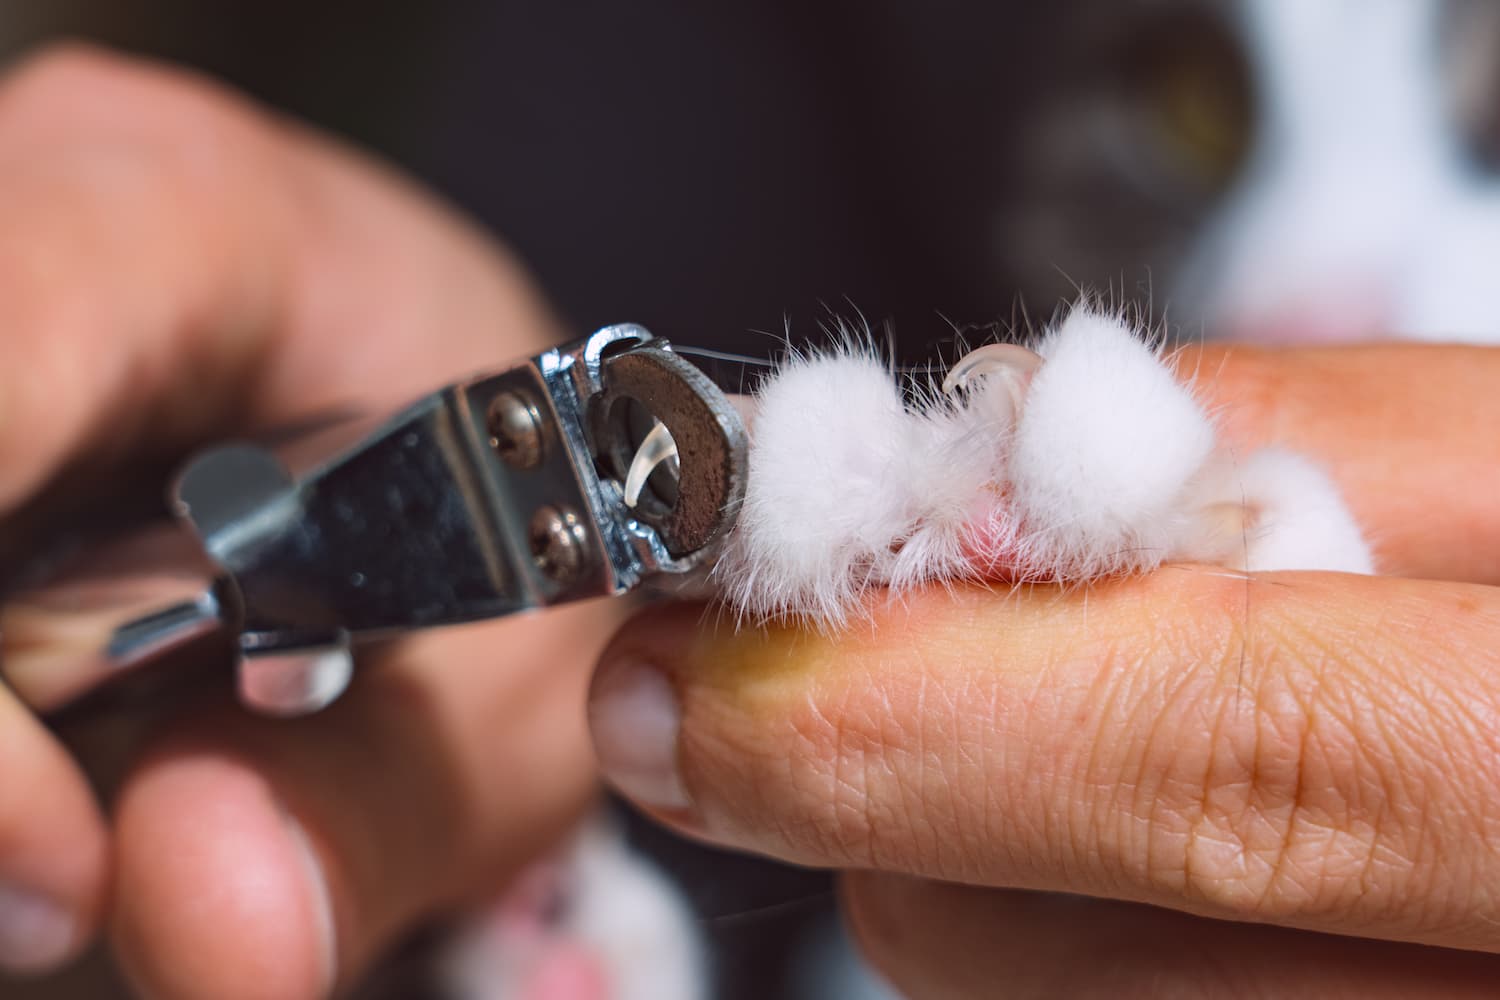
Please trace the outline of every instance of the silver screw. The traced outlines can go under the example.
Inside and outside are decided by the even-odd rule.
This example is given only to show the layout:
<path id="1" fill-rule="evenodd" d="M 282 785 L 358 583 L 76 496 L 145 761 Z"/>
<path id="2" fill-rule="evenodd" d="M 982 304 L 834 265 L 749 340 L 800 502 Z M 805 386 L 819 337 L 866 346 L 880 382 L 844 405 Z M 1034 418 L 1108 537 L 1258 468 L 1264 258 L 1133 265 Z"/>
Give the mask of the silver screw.
<path id="1" fill-rule="evenodd" d="M 492 400 L 487 413 L 487 423 L 491 446 L 506 463 L 518 469 L 532 469 L 541 462 L 542 438 L 540 419 L 534 406 L 519 393 L 508 391 L 499 394 Z"/>
<path id="2" fill-rule="evenodd" d="M 546 506 L 539 509 L 531 521 L 529 533 L 530 547 L 537 566 L 552 580 L 565 585 L 575 580 L 584 567 L 587 541 L 584 529 L 573 511 Z"/>

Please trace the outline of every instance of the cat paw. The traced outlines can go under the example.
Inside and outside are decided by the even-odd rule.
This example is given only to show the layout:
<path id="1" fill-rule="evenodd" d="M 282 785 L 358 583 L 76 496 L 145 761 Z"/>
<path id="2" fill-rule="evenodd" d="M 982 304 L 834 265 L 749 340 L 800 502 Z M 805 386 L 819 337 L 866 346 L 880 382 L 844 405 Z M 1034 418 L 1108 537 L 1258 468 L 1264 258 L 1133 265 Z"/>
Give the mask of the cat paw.
<path id="1" fill-rule="evenodd" d="M 1152 569 L 1168 560 L 1206 562 L 1249 570 L 1315 568 L 1370 572 L 1370 552 L 1331 479 L 1309 460 L 1277 450 L 1257 453 L 1242 461 L 1219 447 L 1212 417 L 1160 352 L 1120 318 L 1083 303 L 1046 334 L 1033 351 L 1016 345 L 983 346 L 955 363 L 940 386 L 908 406 L 892 374 L 873 354 L 848 347 L 833 354 L 796 358 L 767 380 L 749 406 L 751 439 L 748 493 L 714 577 L 729 604 L 751 619 L 793 617 L 836 628 L 845 624 L 867 591 L 965 579 L 1074 583 Z"/>

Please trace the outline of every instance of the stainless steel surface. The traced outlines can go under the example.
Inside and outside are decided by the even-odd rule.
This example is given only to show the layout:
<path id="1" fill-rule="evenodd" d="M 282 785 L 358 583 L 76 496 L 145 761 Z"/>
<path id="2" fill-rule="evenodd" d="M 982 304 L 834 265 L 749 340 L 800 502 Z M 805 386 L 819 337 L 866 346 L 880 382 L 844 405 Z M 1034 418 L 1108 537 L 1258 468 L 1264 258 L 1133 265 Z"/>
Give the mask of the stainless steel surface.
<path id="1" fill-rule="evenodd" d="M 96 619 L 93 630 L 60 654 L 58 641 L 93 609 L 83 600 L 50 617 L 33 614 L 24 648 L 12 643 L 17 609 L 35 608 L 34 594 L 0 608 L 0 662 L 9 678 L 32 677 L 27 696 L 39 709 L 55 708 L 97 683 L 215 628 L 230 631 L 238 651 L 240 696 L 254 708 L 285 715 L 321 709 L 349 683 L 358 642 L 427 627 L 483 619 L 632 589 L 648 577 L 692 572 L 708 559 L 730 526 L 744 489 L 746 434 L 735 408 L 705 376 L 641 327 L 623 324 L 490 375 L 447 386 L 376 425 L 350 424 L 273 449 L 243 443 L 216 448 L 190 461 L 174 485 L 174 506 L 191 539 L 177 599 Z M 644 446 L 651 468 L 626 503 L 624 483 Z M 675 444 L 675 463 L 664 461 L 663 438 Z"/>
<path id="2" fill-rule="evenodd" d="M 46 710 L 71 702 L 114 676 L 188 648 L 215 634 L 223 625 L 218 594 L 214 585 L 217 570 L 190 529 L 169 521 L 88 552 L 62 566 L 54 579 L 6 601 L 0 609 L 0 661 L 5 683 L 32 706 Z"/>

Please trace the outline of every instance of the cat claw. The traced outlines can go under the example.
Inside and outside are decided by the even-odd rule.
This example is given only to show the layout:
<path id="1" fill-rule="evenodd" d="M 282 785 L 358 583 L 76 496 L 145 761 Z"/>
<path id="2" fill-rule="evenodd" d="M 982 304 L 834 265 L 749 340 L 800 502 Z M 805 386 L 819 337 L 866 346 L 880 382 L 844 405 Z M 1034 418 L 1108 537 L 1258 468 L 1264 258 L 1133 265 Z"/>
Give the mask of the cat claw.
<path id="1" fill-rule="evenodd" d="M 942 384 L 942 393 L 951 399 L 963 399 L 967 409 L 979 405 L 994 418 L 1006 424 L 1014 424 L 1022 410 L 1025 396 L 1032 379 L 1044 360 L 1040 355 L 1022 346 L 1013 344 L 990 344 L 969 352 L 949 370 Z"/>
<path id="2" fill-rule="evenodd" d="M 642 441 L 631 461 L 624 483 L 624 501 L 631 508 L 638 506 L 641 495 L 651 474 L 664 463 L 668 464 L 669 471 L 675 476 L 678 472 L 678 448 L 665 424 L 658 422 Z"/>
<path id="3" fill-rule="evenodd" d="M 975 349 L 964 356 L 949 370 L 942 384 L 942 393 L 952 396 L 969 388 L 970 384 L 980 379 L 998 376 L 1006 378 L 1019 388 L 1025 385 L 1043 361 L 1041 356 L 1023 346 L 1012 344 L 992 344 Z"/>
<path id="4" fill-rule="evenodd" d="M 942 393 L 951 398 L 972 394 L 980 384 L 995 380 L 997 387 L 1003 387 L 1005 401 L 1009 404 L 1007 418 L 1013 421 L 1021 411 L 1026 390 L 1033 376 L 1044 360 L 1040 355 L 1022 346 L 1013 344 L 990 344 L 971 351 L 962 358 L 949 370 L 942 384 Z"/>

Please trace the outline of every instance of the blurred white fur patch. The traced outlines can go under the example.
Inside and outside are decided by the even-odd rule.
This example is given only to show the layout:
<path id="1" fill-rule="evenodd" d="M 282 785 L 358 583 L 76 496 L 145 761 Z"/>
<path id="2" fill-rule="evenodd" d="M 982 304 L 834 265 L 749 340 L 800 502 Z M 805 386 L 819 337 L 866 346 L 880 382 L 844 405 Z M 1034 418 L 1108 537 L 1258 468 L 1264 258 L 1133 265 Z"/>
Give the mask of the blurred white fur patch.
<path id="1" fill-rule="evenodd" d="M 1148 571 L 1168 560 L 1206 562 L 1242 569 L 1317 569 L 1372 573 L 1371 553 L 1332 480 L 1308 459 L 1274 450 L 1237 459 L 1218 448 L 1213 421 L 1190 389 L 1128 323 L 1085 302 L 1044 335 L 1034 352 L 982 349 L 959 362 L 943 393 L 932 391 L 909 406 L 888 367 L 871 352 L 849 344 L 827 354 L 795 357 L 764 383 L 752 401 L 749 489 L 737 524 L 714 574 L 729 605 L 750 619 L 795 618 L 833 629 L 845 625 L 872 588 L 898 593 L 923 584 L 969 579 L 1080 583 L 1115 574 Z"/>
<path id="2" fill-rule="evenodd" d="M 559 856 L 522 873 L 508 894 L 469 919 L 442 956 L 441 973 L 445 986 L 457 1000 L 513 1000 L 535 996 L 607 995 L 612 1000 L 708 1000 L 710 988 L 704 940 L 688 902 L 675 885 L 644 856 L 632 850 L 612 820 L 601 812 L 584 822 Z M 567 963 L 585 971 L 567 972 Z"/>

